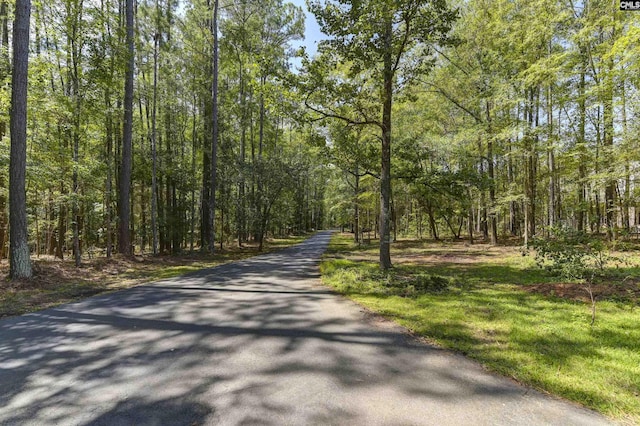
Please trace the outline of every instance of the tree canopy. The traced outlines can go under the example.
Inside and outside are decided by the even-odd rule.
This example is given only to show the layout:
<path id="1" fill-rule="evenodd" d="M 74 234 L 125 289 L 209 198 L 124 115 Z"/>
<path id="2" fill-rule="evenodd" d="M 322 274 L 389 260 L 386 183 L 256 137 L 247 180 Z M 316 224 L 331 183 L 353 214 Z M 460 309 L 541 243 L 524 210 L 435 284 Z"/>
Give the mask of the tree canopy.
<path id="1" fill-rule="evenodd" d="M 25 199 L 25 239 L 30 255 L 72 256 L 79 266 L 84 256 L 213 250 L 214 244 L 261 244 L 266 236 L 305 232 L 327 226 L 352 228 L 356 240 L 380 236 L 380 266 L 391 268 L 391 243 L 399 235 L 436 238 L 462 238 L 496 244 L 510 239 L 524 244 L 561 226 L 602 235 L 614 242 L 638 232 L 638 85 L 638 17 L 600 0 L 579 2 L 481 0 L 457 4 L 441 0 L 312 0 L 307 3 L 327 37 L 312 58 L 292 46 L 304 36 L 304 9 L 283 1 L 142 0 L 33 2 L 30 9 L 29 65 L 24 176 L 6 166 L 0 173 L 0 256 L 8 256 L 10 234 L 19 238 L 18 208 L 9 207 L 9 184 L 23 182 Z M 20 131 L 8 129 L 12 90 L 19 90 L 20 62 L 10 57 L 23 54 L 16 47 L 24 2 L 1 1 L 0 16 L 0 157 L 8 166 L 11 149 L 20 147 Z M 301 69 L 290 65 L 300 58 Z"/>

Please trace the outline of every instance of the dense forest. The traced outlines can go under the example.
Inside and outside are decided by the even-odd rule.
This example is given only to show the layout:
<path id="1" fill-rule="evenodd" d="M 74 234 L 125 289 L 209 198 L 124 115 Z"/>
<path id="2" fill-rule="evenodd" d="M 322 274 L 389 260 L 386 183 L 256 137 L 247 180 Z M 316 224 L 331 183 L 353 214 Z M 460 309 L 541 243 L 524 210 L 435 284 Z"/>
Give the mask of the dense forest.
<path id="1" fill-rule="evenodd" d="M 292 43 L 304 37 L 304 9 L 281 0 L 220 2 L 216 0 L 62 0 L 56 2 L 0 1 L 0 159 L 0 257 L 9 256 L 9 233 L 26 241 L 32 256 L 74 257 L 78 266 L 84 256 L 142 253 L 175 253 L 199 250 L 214 252 L 216 245 L 262 242 L 265 236 L 305 232 L 325 226 L 350 226 L 357 240 L 380 236 L 380 266 L 391 267 L 389 245 L 398 235 L 522 243 L 562 226 L 619 240 L 638 232 L 640 216 L 637 180 L 640 157 L 638 134 L 640 31 L 638 15 L 620 10 L 616 2 L 598 0 L 566 1 L 479 0 L 454 4 L 441 0 L 310 1 L 308 5 L 327 37 L 311 57 Z M 15 81 L 29 57 L 25 158 L 13 157 L 20 133 L 17 103 L 10 100 L 25 89 Z M 9 213 L 19 219 L 19 194 L 24 193 L 25 220 L 9 227 Z M 9 182 L 24 183 L 9 195 Z M 26 174 L 13 171 L 23 160 Z"/>
<path id="2" fill-rule="evenodd" d="M 514 241 L 526 245 L 535 237 L 546 238 L 560 227 L 600 236 L 614 242 L 637 234 L 640 221 L 638 177 L 640 154 L 637 123 L 640 45 L 638 15 L 620 10 L 617 2 L 593 0 L 577 2 L 554 1 L 482 0 L 452 5 L 459 8 L 452 11 L 442 2 L 357 2 L 350 8 L 329 8 L 317 3 L 312 9 L 333 39 L 325 43 L 322 60 L 309 65 L 311 83 L 324 89 L 314 91 L 309 105 L 318 117 L 332 118 L 328 131 L 331 136 L 330 159 L 344 179 L 328 187 L 329 214 L 374 236 L 379 228 L 383 241 L 395 240 L 399 234 L 435 238 L 461 238 L 496 243 Z M 380 155 L 385 163 L 385 134 L 391 131 L 390 188 L 384 188 L 385 170 L 380 174 Z M 384 122 L 383 103 L 391 103 L 391 92 L 394 100 L 388 124 Z M 388 211 L 385 215 L 385 198 L 376 195 L 388 191 Z M 392 226 L 378 226 L 386 218 Z M 389 261 L 381 256 L 382 267 Z M 393 89 L 386 95 L 386 84 Z"/>
<path id="3" fill-rule="evenodd" d="M 141 253 L 173 253 L 203 249 L 212 252 L 211 231 L 215 229 L 215 244 L 261 241 L 267 232 L 279 234 L 305 231 L 322 226 L 325 169 L 320 160 L 321 141 L 313 127 L 296 118 L 300 107 L 296 98 L 289 61 L 294 52 L 289 43 L 304 36 L 304 11 L 284 2 L 229 2 L 218 13 L 207 0 L 182 4 L 177 1 L 71 0 L 59 2 L 35 1 L 32 6 L 29 57 L 27 170 L 26 175 L 26 207 L 28 218 L 28 242 L 32 255 L 75 256 L 77 265 L 83 256 Z M 9 36 L 14 6 L 6 1 L 2 3 L 2 81 L 2 159 L 8 165 L 10 143 L 5 130 L 9 117 L 10 76 Z M 0 200 L 0 255 L 7 256 L 7 166 L 0 176 L 3 196 Z M 219 87 L 217 98 L 213 96 L 214 84 Z"/>

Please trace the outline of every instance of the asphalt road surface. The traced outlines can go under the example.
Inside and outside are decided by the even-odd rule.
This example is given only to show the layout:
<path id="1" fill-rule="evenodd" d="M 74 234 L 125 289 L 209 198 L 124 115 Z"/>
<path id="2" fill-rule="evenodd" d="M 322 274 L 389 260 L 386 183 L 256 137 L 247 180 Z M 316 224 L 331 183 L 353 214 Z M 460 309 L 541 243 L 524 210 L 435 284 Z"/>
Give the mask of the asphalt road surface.
<path id="1" fill-rule="evenodd" d="M 400 328 L 377 318 L 319 284 L 318 261 L 331 235 L 323 231 L 296 247 L 192 274 L 89 299 L 32 314 L 0 321 L 0 424 L 37 425 L 397 425 L 486 425 L 513 424 L 588 425 L 607 424 L 609 420 L 582 408 L 544 395 L 487 372 L 467 358 L 415 341 Z"/>

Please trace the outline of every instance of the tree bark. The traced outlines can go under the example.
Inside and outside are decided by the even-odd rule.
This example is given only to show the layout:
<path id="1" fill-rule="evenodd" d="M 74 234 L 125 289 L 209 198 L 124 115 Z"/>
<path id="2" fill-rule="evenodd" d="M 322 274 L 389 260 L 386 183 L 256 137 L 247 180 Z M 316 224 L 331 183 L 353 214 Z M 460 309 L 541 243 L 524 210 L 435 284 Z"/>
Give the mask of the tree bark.
<path id="1" fill-rule="evenodd" d="M 211 194 L 209 201 L 209 211 L 211 226 L 209 230 L 208 241 L 208 251 L 213 254 L 215 250 L 215 202 L 217 162 L 218 128 L 218 51 L 219 47 L 218 30 L 218 16 L 219 0 L 214 0 L 213 8 L 212 25 L 211 29 L 213 38 L 213 70 L 212 93 L 212 136 L 211 159 L 211 174 L 210 178 Z"/>
<path id="2" fill-rule="evenodd" d="M 11 140 L 9 190 L 10 226 L 10 276 L 11 280 L 22 279 L 28 279 L 32 277 L 32 271 L 28 241 L 27 215 L 26 208 L 26 159 L 27 137 L 27 101 L 30 11 L 31 5 L 30 0 L 16 0 L 15 9 L 15 17 L 13 29 L 13 64 L 10 127 Z"/>
<path id="3" fill-rule="evenodd" d="M 79 162 L 79 148 L 81 125 L 81 113 L 82 97 L 80 93 L 80 85 L 79 64 L 82 47 L 78 45 L 78 36 L 80 23 L 82 22 L 82 2 L 74 4 L 74 8 L 69 8 L 67 12 L 74 15 L 66 17 L 69 21 L 68 47 L 70 51 L 71 57 L 70 78 L 71 92 L 74 107 L 73 112 L 73 153 L 72 190 L 73 190 L 72 213 L 73 249 L 75 267 L 79 267 L 81 262 L 80 227 L 79 198 L 79 178 L 78 174 Z"/>
<path id="4" fill-rule="evenodd" d="M 613 60 L 611 57 L 607 62 L 608 71 L 604 80 L 605 88 L 605 97 L 603 103 L 603 110 L 604 132 L 603 143 L 604 147 L 603 152 L 604 158 L 607 163 L 606 168 L 608 174 L 605 189 L 605 208 L 607 231 L 607 238 L 611 241 L 617 238 L 616 226 L 617 227 L 615 200 L 616 190 L 616 181 L 612 175 L 614 171 L 612 154 L 614 126 L 613 121 L 614 108 L 613 69 Z"/>
<path id="5" fill-rule="evenodd" d="M 111 258 L 113 246 L 112 235 L 112 193 L 113 179 L 112 175 L 113 135 L 113 121 L 111 109 L 111 100 L 110 89 L 105 89 L 105 106 L 107 110 L 105 118 L 106 136 L 106 163 L 107 173 L 105 185 L 105 203 L 106 253 L 106 257 Z"/>
<path id="6" fill-rule="evenodd" d="M 392 127 L 391 116 L 393 89 L 392 46 L 392 32 L 393 30 L 391 18 L 387 18 L 384 37 L 385 48 L 384 53 L 384 73 L 382 127 L 381 177 L 380 182 L 381 187 L 380 208 L 380 267 L 384 270 L 389 270 L 392 266 L 390 255 L 390 209 L 391 187 L 391 175 L 390 171 L 391 163 L 391 143 Z"/>
<path id="7" fill-rule="evenodd" d="M 197 135 L 196 131 L 197 127 L 197 111 L 196 107 L 197 103 L 197 99 L 195 95 L 194 97 L 192 123 L 192 149 L 191 153 L 192 157 L 191 162 L 191 172 L 193 176 L 196 176 L 196 162 L 197 140 Z M 196 203 L 196 189 L 195 185 L 192 185 L 191 194 L 190 217 L 190 235 L 189 250 L 191 254 L 194 250 L 195 238 Z"/>
<path id="8" fill-rule="evenodd" d="M 153 87 L 152 110 L 151 148 L 152 162 L 151 215 L 152 241 L 152 249 L 154 257 L 159 254 L 158 243 L 158 234 L 157 211 L 158 207 L 157 192 L 157 148 L 156 144 L 157 130 L 157 96 L 158 74 L 158 55 L 159 31 L 154 36 L 153 69 Z M 158 3 L 156 0 L 156 13 L 159 14 L 158 7 Z"/>
<path id="9" fill-rule="evenodd" d="M 557 180 L 555 158 L 554 138 L 553 115 L 553 102 L 552 87 L 550 83 L 547 89 L 547 125 L 548 129 L 547 136 L 547 163 L 549 175 L 548 196 L 548 222 L 550 226 L 555 226 L 559 221 L 559 214 L 557 202 Z"/>
<path id="10" fill-rule="evenodd" d="M 356 166 L 355 174 L 354 175 L 355 179 L 354 188 L 354 202 L 353 200 L 354 206 L 354 239 L 356 243 L 360 243 L 360 223 L 359 218 L 360 214 L 359 209 L 359 203 L 360 181 L 360 177 L 358 167 Z"/>
<path id="11" fill-rule="evenodd" d="M 4 81 L 9 72 L 9 67 L 10 63 L 8 54 L 9 50 L 8 27 L 8 11 L 7 2 L 3 0 L 0 3 L 0 39 L 2 50 L 2 55 L 0 58 L 0 81 Z M 5 193 L 6 185 L 5 177 L 4 173 L 0 173 L 0 259 L 6 258 L 7 218 L 6 212 L 7 202 L 7 198 Z M 2 119 L 0 122 L 0 141 L 3 141 L 6 135 L 6 127 L 7 123 Z"/>
<path id="12" fill-rule="evenodd" d="M 585 89 L 585 77 L 587 65 L 586 62 L 586 55 L 581 48 L 582 62 L 580 72 L 580 79 L 578 87 L 578 99 L 579 121 L 577 140 L 579 156 L 578 159 L 579 163 L 578 170 L 578 208 L 576 220 L 577 222 L 577 230 L 581 232 L 584 230 L 586 211 L 586 186 L 585 182 L 587 172 L 586 167 L 587 163 L 586 142 L 586 112 Z"/>
<path id="13" fill-rule="evenodd" d="M 133 120 L 133 90 L 134 68 L 134 10 L 133 0 L 126 0 L 125 8 L 127 57 L 125 78 L 124 97 L 123 133 L 122 150 L 122 155 L 119 188 L 119 252 L 126 256 L 132 256 L 130 229 L 130 220 L 131 216 L 130 203 L 131 180 L 132 166 L 132 142 Z"/>
<path id="14" fill-rule="evenodd" d="M 487 151 L 489 186 L 489 196 L 490 200 L 489 213 L 489 220 L 488 224 L 491 244 L 495 245 L 498 243 L 496 209 L 496 192 L 493 150 L 492 130 L 491 109 L 490 102 L 487 100 L 485 104 L 486 108 L 486 117 L 488 129 Z"/>

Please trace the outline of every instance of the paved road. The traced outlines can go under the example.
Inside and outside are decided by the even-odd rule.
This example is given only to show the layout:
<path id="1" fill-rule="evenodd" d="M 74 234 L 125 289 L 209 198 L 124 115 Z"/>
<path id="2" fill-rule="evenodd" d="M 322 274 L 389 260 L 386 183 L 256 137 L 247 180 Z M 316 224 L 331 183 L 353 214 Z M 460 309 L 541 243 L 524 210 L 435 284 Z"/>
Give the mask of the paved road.
<path id="1" fill-rule="evenodd" d="M 586 425 L 607 424 L 607 420 L 587 410 L 545 396 L 488 373 L 469 360 L 414 341 L 399 328 L 379 320 L 321 286 L 318 280 L 318 261 L 331 235 L 324 231 L 296 247 L 207 270 L 181 278 L 167 280 L 0 322 L 0 424 L 67 425 L 326 425 L 410 425 L 525 424 Z"/>

